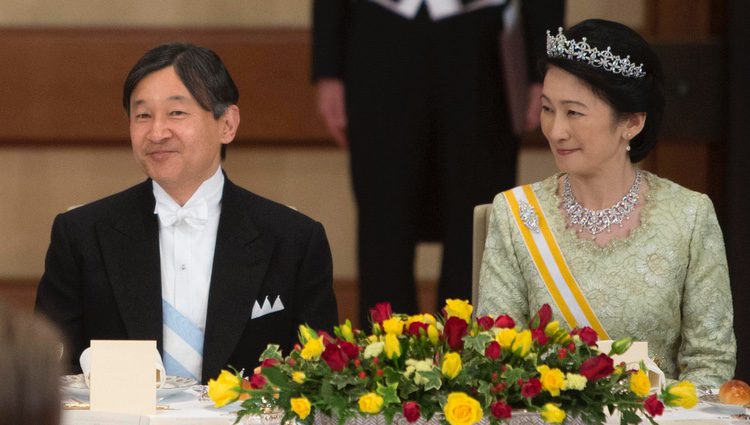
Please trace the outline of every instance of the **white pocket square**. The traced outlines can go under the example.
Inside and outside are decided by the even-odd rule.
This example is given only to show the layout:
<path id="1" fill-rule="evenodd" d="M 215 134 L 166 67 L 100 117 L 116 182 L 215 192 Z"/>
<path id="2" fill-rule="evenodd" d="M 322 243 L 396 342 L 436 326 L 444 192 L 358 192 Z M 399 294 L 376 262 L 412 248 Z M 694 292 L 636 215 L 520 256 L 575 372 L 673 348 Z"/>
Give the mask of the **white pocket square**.
<path id="1" fill-rule="evenodd" d="M 255 302 L 252 310 L 251 319 L 255 319 L 263 316 L 268 314 L 284 310 L 284 306 L 279 295 L 272 304 L 270 303 L 268 297 L 266 296 L 262 305 L 263 306 L 259 305 L 257 299 Z"/>

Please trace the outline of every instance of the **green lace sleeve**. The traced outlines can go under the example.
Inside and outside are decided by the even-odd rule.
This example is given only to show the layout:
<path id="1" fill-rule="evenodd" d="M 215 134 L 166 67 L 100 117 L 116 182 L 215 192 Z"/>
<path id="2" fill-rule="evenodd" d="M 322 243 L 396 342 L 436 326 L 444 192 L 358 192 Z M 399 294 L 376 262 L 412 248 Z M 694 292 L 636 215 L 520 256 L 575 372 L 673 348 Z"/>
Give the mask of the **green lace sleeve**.
<path id="1" fill-rule="evenodd" d="M 503 195 L 499 194 L 494 199 L 480 272 L 477 313 L 481 315 L 486 314 L 498 315 L 503 314 L 508 314 L 520 323 L 527 323 L 529 319 L 529 310 L 526 289 L 522 271 L 515 252 L 513 242 L 518 233 L 512 214 Z"/>
<path id="2" fill-rule="evenodd" d="M 716 386 L 733 377 L 736 360 L 736 345 L 733 329 L 733 314 L 731 293 L 725 252 L 722 235 L 712 203 L 706 195 L 700 195 L 700 201 L 697 207 L 695 223 L 691 237 L 689 250 L 690 256 L 685 281 L 682 308 L 682 343 L 678 352 L 679 377 L 696 383 Z"/>

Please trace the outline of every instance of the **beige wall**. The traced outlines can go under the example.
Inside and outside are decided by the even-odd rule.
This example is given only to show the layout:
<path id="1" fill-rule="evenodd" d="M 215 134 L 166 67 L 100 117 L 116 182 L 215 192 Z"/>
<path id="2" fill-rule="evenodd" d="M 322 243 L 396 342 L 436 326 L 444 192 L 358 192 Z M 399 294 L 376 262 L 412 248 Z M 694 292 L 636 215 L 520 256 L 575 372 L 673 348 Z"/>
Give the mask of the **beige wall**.
<path id="1" fill-rule="evenodd" d="M 144 178 L 131 156 L 129 147 L 111 148 L 68 147 L 64 148 L 13 148 L 0 148 L 0 199 L 3 203 L 0 212 L 0 277 L 37 277 L 42 273 L 44 256 L 49 240 L 49 231 L 54 216 L 72 206 L 86 203 L 128 187 Z M 348 279 L 355 277 L 355 208 L 350 189 L 347 157 L 344 151 L 329 149 L 298 149 L 243 148 L 230 151 L 225 167 L 232 180 L 257 193 L 294 207 L 324 223 L 332 248 L 335 276 Z M 521 154 L 521 182 L 531 182 L 549 174 L 552 164 L 546 150 L 529 150 Z M 419 276 L 423 278 L 435 278 L 440 251 L 438 245 L 430 244 L 420 248 L 418 264 Z"/>
<path id="2" fill-rule="evenodd" d="M 273 27 L 277 26 L 294 27 L 304 27 L 309 25 L 311 0 L 93 0 L 0 0 L 0 26 L 192 26 Z M 645 16 L 645 0 L 568 0 L 566 21 L 571 24 L 587 18 L 595 17 L 616 20 L 628 25 L 638 27 L 643 23 Z"/>
<path id="3" fill-rule="evenodd" d="M 310 0 L 63 0 L 0 0 L 0 26 L 167 26 L 238 27 L 299 27 L 308 25 L 310 13 Z"/>
<path id="4" fill-rule="evenodd" d="M 0 147 L 0 278 L 23 278 L 39 276 L 43 269 L 43 258 L 49 239 L 50 225 L 55 214 L 71 206 L 91 201 L 140 181 L 143 177 L 131 157 L 129 148 L 53 147 Z M 244 148 L 232 150 L 225 167 L 234 181 L 260 194 L 296 208 L 322 222 L 326 227 L 333 251 L 335 275 L 340 278 L 355 278 L 355 210 L 349 184 L 346 153 L 331 149 L 293 149 Z M 0 26 L 221 26 L 308 26 L 310 0 L 32 0 L 0 0 Z M 571 23 L 589 17 L 601 17 L 615 19 L 636 26 L 643 21 L 644 0 L 570 0 L 567 19 Z M 546 149 L 525 150 L 521 153 L 519 183 L 532 182 L 550 174 L 556 169 Z M 430 279 L 436 277 L 441 250 L 436 244 L 422 246 L 418 253 L 418 277 Z"/>

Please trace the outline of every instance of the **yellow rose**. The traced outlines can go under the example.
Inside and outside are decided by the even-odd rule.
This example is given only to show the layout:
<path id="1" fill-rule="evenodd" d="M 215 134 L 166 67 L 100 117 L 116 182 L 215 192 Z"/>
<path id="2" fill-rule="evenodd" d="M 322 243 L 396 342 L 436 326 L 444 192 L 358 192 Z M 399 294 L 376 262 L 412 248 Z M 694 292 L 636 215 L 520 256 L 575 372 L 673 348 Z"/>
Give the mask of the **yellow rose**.
<path id="1" fill-rule="evenodd" d="M 545 422 L 552 423 L 562 423 L 566 416 L 565 411 L 559 408 L 557 404 L 551 403 L 546 403 L 542 408 L 540 413 Z"/>
<path id="2" fill-rule="evenodd" d="M 238 390 L 241 385 L 240 377 L 226 370 L 222 370 L 219 376 L 216 380 L 210 379 L 208 383 L 208 394 L 211 400 L 215 403 L 215 407 L 221 407 L 235 401 L 239 398 L 239 394 Z"/>
<path id="3" fill-rule="evenodd" d="M 311 408 L 311 403 L 306 397 L 302 396 L 297 398 L 291 398 L 290 402 L 292 411 L 299 416 L 303 420 L 310 414 Z"/>
<path id="4" fill-rule="evenodd" d="M 341 335 L 341 336 L 345 341 L 353 343 L 354 342 L 354 338 L 351 324 L 350 320 L 347 319 L 344 324 L 341 324 L 339 328 Z"/>
<path id="5" fill-rule="evenodd" d="M 437 322 L 435 317 L 432 315 L 428 313 L 426 313 L 422 315 L 423 319 L 423 322 L 428 324 L 429 325 L 436 325 Z"/>
<path id="6" fill-rule="evenodd" d="M 587 378 L 581 375 L 572 373 L 567 373 L 566 375 L 565 382 L 562 388 L 564 390 L 575 390 L 580 391 L 584 389 L 587 383 Z"/>
<path id="7" fill-rule="evenodd" d="M 382 322 L 383 328 L 386 334 L 390 334 L 398 336 L 402 335 L 404 326 L 404 323 L 400 319 L 396 317 L 393 317 Z"/>
<path id="8" fill-rule="evenodd" d="M 560 390 L 565 384 L 565 377 L 562 371 L 556 368 L 551 369 L 545 365 L 537 366 L 537 371 L 541 374 L 540 379 L 543 389 L 547 391 L 554 397 L 559 396 Z"/>
<path id="9" fill-rule="evenodd" d="M 390 359 L 398 358 L 401 354 L 401 346 L 397 336 L 392 334 L 387 334 L 385 338 L 384 345 L 384 349 L 386 356 Z"/>
<path id="10" fill-rule="evenodd" d="M 510 348 L 517 334 L 515 330 L 511 328 L 503 328 L 497 333 L 496 337 L 496 341 L 500 344 L 502 348 Z"/>
<path id="11" fill-rule="evenodd" d="M 306 376 L 304 372 L 296 371 L 292 373 L 292 380 L 297 383 L 300 384 L 304 383 Z"/>
<path id="12" fill-rule="evenodd" d="M 460 318 L 464 320 L 468 323 L 470 321 L 473 308 L 468 302 L 468 301 L 456 299 L 447 299 L 446 304 L 444 308 L 446 313 L 446 319 L 452 317 L 456 317 Z"/>
<path id="13" fill-rule="evenodd" d="M 299 331 L 299 339 L 302 345 L 306 344 L 309 340 L 318 338 L 317 333 L 313 329 L 306 325 L 302 324 L 298 327 Z"/>
<path id="14" fill-rule="evenodd" d="M 300 354 L 305 360 L 318 359 L 324 350 L 323 337 L 315 338 L 309 339 L 303 348 Z"/>
<path id="15" fill-rule="evenodd" d="M 444 407 L 444 412 L 445 418 L 450 425 L 472 425 L 479 422 L 483 417 L 483 412 L 480 403 L 466 394 L 461 392 L 454 392 L 449 394 L 447 401 Z"/>
<path id="16" fill-rule="evenodd" d="M 511 349 L 514 353 L 521 357 L 525 357 L 529 352 L 531 347 L 532 341 L 532 333 L 528 330 L 524 330 L 518 334 L 512 344 Z"/>
<path id="17" fill-rule="evenodd" d="M 428 338 L 432 344 L 433 345 L 437 345 L 439 341 L 439 333 L 435 325 L 430 324 L 429 326 L 428 324 L 427 332 Z"/>
<path id="18" fill-rule="evenodd" d="M 550 321 L 546 326 L 544 330 L 546 336 L 551 337 L 559 330 L 559 322 L 557 321 Z"/>
<path id="19" fill-rule="evenodd" d="M 637 372 L 631 375 L 630 380 L 630 390 L 635 394 L 640 397 L 645 397 L 649 394 L 650 388 L 650 381 L 648 377 L 647 373 L 642 370 L 638 370 Z"/>
<path id="20" fill-rule="evenodd" d="M 361 396 L 358 400 L 359 410 L 364 413 L 374 414 L 379 413 L 382 407 L 384 401 L 382 397 L 375 393 L 371 392 Z"/>
<path id="21" fill-rule="evenodd" d="M 451 379 L 455 378 L 459 374 L 462 369 L 462 363 L 461 358 L 459 354 L 454 352 L 448 352 L 443 358 L 442 366 L 441 371 L 443 375 Z"/>
<path id="22" fill-rule="evenodd" d="M 681 381 L 676 383 L 672 384 L 667 387 L 667 393 L 672 397 L 669 397 L 669 405 L 674 406 L 682 407 L 688 409 L 694 407 L 698 402 L 696 391 L 694 384 L 688 381 Z"/>
<path id="23" fill-rule="evenodd" d="M 416 315 L 412 315 L 407 318 L 404 325 L 404 326 L 407 330 L 411 324 L 417 322 L 426 323 L 424 319 L 424 315 L 422 314 L 418 314 Z"/>

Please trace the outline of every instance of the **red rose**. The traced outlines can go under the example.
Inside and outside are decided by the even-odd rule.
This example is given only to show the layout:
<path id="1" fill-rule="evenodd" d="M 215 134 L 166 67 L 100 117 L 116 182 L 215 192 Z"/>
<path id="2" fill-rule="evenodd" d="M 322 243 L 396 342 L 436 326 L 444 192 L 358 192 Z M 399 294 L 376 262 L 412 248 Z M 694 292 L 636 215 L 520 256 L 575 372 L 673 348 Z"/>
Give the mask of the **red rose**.
<path id="1" fill-rule="evenodd" d="M 589 346 L 593 346 L 596 345 L 598 338 L 596 331 L 591 328 L 587 326 L 579 330 L 578 334 L 582 341 Z"/>
<path id="2" fill-rule="evenodd" d="M 495 418 L 502 419 L 506 419 L 511 417 L 511 411 L 512 411 L 511 407 L 502 401 L 497 401 L 491 405 L 491 410 L 492 414 Z"/>
<path id="3" fill-rule="evenodd" d="M 543 304 L 537 313 L 532 319 L 530 325 L 529 324 L 530 329 L 544 329 L 551 320 L 552 318 L 552 312 L 551 307 L 547 304 Z"/>
<path id="4" fill-rule="evenodd" d="M 321 357 L 328 365 L 333 371 L 338 372 L 342 371 L 345 367 L 348 361 L 348 358 L 342 349 L 335 344 L 327 344 L 324 351 L 321 356 Z"/>
<path id="5" fill-rule="evenodd" d="M 262 375 L 258 373 L 251 376 L 250 383 L 251 388 L 255 389 L 259 389 L 263 387 L 267 384 L 267 379 Z"/>
<path id="6" fill-rule="evenodd" d="M 492 328 L 494 324 L 494 320 L 489 316 L 482 316 L 477 319 L 477 323 L 480 328 L 486 331 Z"/>
<path id="7" fill-rule="evenodd" d="M 416 422 L 420 418 L 421 414 L 421 409 L 419 404 L 412 401 L 408 401 L 402 404 L 402 413 L 405 419 L 410 423 Z"/>
<path id="8" fill-rule="evenodd" d="M 485 350 L 485 356 L 491 360 L 495 360 L 500 356 L 501 352 L 501 348 L 500 344 L 496 341 L 491 341 L 487 346 Z"/>
<path id="9" fill-rule="evenodd" d="M 323 340 L 324 344 L 334 344 L 336 340 L 328 333 L 325 331 L 321 330 L 317 331 L 318 335 L 323 337 Z"/>
<path id="10" fill-rule="evenodd" d="M 391 318 L 392 312 L 390 303 L 386 302 L 382 303 L 377 303 L 374 308 L 370 308 L 370 313 L 373 324 L 374 323 L 382 324 L 383 321 Z"/>
<path id="11" fill-rule="evenodd" d="M 572 342 L 571 341 L 568 345 L 567 350 L 568 348 L 568 352 L 573 353 L 577 352 L 576 351 L 576 347 L 574 343 Z"/>
<path id="12" fill-rule="evenodd" d="M 271 367 L 272 367 L 278 364 L 279 362 L 275 359 L 273 359 L 269 358 L 262 361 L 261 366 L 262 368 Z"/>
<path id="13" fill-rule="evenodd" d="M 345 354 L 349 360 L 357 359 L 359 356 L 359 347 L 352 343 L 345 341 L 339 341 L 339 345 L 341 349 Z"/>
<path id="14" fill-rule="evenodd" d="M 580 368 L 579 373 L 584 376 L 590 381 L 595 381 L 609 376 L 614 370 L 612 358 L 603 353 L 595 357 L 589 359 L 583 362 Z"/>
<path id="15" fill-rule="evenodd" d="M 513 319 L 509 316 L 507 315 L 500 315 L 495 321 L 495 327 L 502 328 L 513 328 L 515 327 L 515 323 Z"/>
<path id="16" fill-rule="evenodd" d="M 561 360 L 566 358 L 569 351 L 564 348 L 560 348 L 557 354 L 559 359 Z"/>
<path id="17" fill-rule="evenodd" d="M 652 394 L 645 400 L 643 404 L 647 412 L 652 416 L 658 416 L 663 414 L 664 408 L 663 403 L 659 400 L 655 394 Z"/>
<path id="18" fill-rule="evenodd" d="M 528 398 L 532 398 L 541 392 L 542 386 L 541 382 L 536 378 L 530 378 L 527 382 L 522 385 L 521 389 L 521 393 L 523 397 Z"/>
<path id="19" fill-rule="evenodd" d="M 413 322 L 409 324 L 407 331 L 408 336 L 409 335 L 418 336 L 420 335 L 420 329 L 424 329 L 426 335 L 426 333 L 429 325 L 423 322 Z"/>
<path id="20" fill-rule="evenodd" d="M 491 390 L 494 393 L 499 393 L 505 391 L 505 390 L 507 387 L 506 383 L 505 382 L 502 382 L 495 384 Z"/>
<path id="21" fill-rule="evenodd" d="M 467 327 L 467 322 L 464 320 L 454 316 L 447 320 L 444 326 L 444 333 L 449 346 L 452 350 L 457 351 L 463 349 L 463 336 L 466 335 Z"/>
<path id="22" fill-rule="evenodd" d="M 536 341 L 541 346 L 546 345 L 548 341 L 548 338 L 545 333 L 543 329 L 534 329 L 530 332 L 532 333 L 532 339 Z"/>

